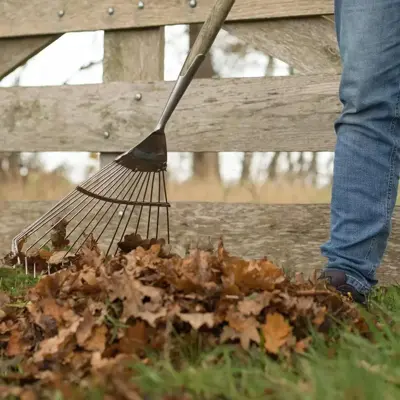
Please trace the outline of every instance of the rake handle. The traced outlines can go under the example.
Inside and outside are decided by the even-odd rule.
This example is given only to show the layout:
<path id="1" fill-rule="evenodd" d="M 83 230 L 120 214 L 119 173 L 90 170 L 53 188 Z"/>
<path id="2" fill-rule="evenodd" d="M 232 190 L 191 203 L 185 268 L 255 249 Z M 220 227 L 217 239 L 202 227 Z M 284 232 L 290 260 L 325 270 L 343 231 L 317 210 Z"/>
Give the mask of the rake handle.
<path id="1" fill-rule="evenodd" d="M 236 0 L 217 0 L 201 29 L 191 49 L 188 54 L 181 70 L 178 78 L 168 99 L 155 130 L 153 133 L 157 132 L 164 135 L 164 129 L 180 100 L 186 91 L 195 74 L 199 68 L 222 26 L 233 5 Z"/>
<path id="2" fill-rule="evenodd" d="M 216 37 L 228 15 L 236 0 L 216 0 L 216 1 L 207 19 L 204 23 L 189 53 L 180 73 L 181 76 L 186 74 L 193 63 L 199 55 L 205 56 L 211 47 Z"/>

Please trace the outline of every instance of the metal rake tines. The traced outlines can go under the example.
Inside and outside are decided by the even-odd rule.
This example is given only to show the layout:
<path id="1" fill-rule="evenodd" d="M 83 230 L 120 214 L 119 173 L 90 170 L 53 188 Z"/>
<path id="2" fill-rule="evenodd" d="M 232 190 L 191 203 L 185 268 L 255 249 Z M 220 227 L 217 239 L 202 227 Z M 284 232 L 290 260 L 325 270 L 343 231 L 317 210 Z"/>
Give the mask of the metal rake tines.
<path id="1" fill-rule="evenodd" d="M 65 251 L 65 257 L 76 254 L 83 245 L 87 237 L 92 234 L 99 246 L 107 256 L 112 249 L 115 255 L 118 250 L 118 243 L 124 240 L 125 235 L 132 234 L 140 235 L 143 239 L 148 238 L 164 239 L 169 243 L 170 239 L 169 224 L 169 205 L 167 197 L 165 170 L 151 171 L 135 171 L 113 162 L 76 188 L 50 210 L 13 239 L 13 253 L 17 255 L 20 241 L 24 243 L 23 252 L 43 249 Z"/>

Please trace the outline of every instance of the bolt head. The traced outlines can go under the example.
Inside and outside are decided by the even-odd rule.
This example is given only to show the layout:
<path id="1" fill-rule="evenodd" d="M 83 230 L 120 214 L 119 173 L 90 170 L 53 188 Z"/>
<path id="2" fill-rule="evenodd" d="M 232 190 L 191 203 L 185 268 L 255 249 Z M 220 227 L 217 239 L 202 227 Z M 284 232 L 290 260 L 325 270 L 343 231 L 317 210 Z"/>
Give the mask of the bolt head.
<path id="1" fill-rule="evenodd" d="M 104 133 L 104 138 L 108 139 L 110 137 L 110 133 L 106 131 Z"/>
<path id="2" fill-rule="evenodd" d="M 137 93 L 135 96 L 135 100 L 140 101 L 142 98 L 142 94 L 141 93 Z"/>
<path id="3" fill-rule="evenodd" d="M 195 0 L 190 0 L 189 2 L 189 6 L 193 8 L 195 8 L 197 5 L 197 1 Z"/>
<path id="4" fill-rule="evenodd" d="M 109 15 L 113 15 L 114 13 L 114 8 L 113 7 L 109 7 L 108 9 L 108 13 Z"/>
<path id="5" fill-rule="evenodd" d="M 139 9 L 143 9 L 144 7 L 144 2 L 143 1 L 139 1 L 138 3 L 138 7 Z"/>
<path id="6" fill-rule="evenodd" d="M 64 10 L 59 10 L 58 13 L 58 15 L 60 18 L 64 16 L 65 13 Z"/>

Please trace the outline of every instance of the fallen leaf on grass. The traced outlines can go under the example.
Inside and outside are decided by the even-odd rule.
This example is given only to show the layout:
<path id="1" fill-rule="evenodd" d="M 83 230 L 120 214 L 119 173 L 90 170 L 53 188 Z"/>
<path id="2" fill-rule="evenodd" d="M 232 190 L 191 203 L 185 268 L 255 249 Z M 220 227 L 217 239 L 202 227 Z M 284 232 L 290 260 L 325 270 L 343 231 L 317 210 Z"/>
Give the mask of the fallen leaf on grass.
<path id="1" fill-rule="evenodd" d="M 263 308 L 268 306 L 273 296 L 271 292 L 261 292 L 263 293 L 258 293 L 254 296 L 251 296 L 251 298 L 247 298 L 243 300 L 238 303 L 238 310 L 244 315 L 259 315 Z"/>
<path id="2" fill-rule="evenodd" d="M 89 235 L 77 255 L 69 260 L 68 267 L 42 278 L 27 294 L 22 307 L 13 309 L 0 324 L 0 342 L 10 359 L 17 355 L 23 357 L 21 364 L 24 372 L 7 378 L 12 384 L 14 379 L 27 390 L 32 379 L 37 380 L 38 387 L 44 387 L 62 378 L 65 393 L 70 393 L 67 383 L 88 382 L 95 377 L 112 392 L 111 397 L 116 395 L 113 385 L 120 385 L 121 379 L 112 377 L 117 370 L 124 374 L 128 369 L 122 366 L 127 361 L 138 361 L 146 355 L 146 348 L 174 355 L 174 332 L 183 340 L 199 335 L 211 346 L 237 340 L 246 351 L 252 345 L 264 346 L 263 351 L 273 355 L 280 353 L 289 359 L 292 352 L 302 353 L 307 350 L 311 340 L 308 336 L 308 322 L 312 321 L 319 332 L 326 332 L 325 316 L 332 312 L 338 320 L 347 321 L 349 330 L 368 330 L 360 314 L 345 298 L 334 294 L 327 288 L 298 277 L 297 282 L 291 282 L 276 265 L 265 258 L 257 260 L 247 260 L 230 255 L 224 248 L 221 239 L 215 252 L 211 246 L 192 248 L 182 257 L 167 250 L 163 239 L 141 239 L 135 235 L 127 237 L 118 254 L 113 257 L 105 259 L 93 236 Z M 118 395 L 136 399 L 137 393 L 133 385 L 122 385 Z M 50 256 L 62 256 L 58 250 Z M 41 259 L 42 266 L 47 266 L 45 260 Z"/>
<path id="3" fill-rule="evenodd" d="M 36 364 L 42 361 L 47 357 L 52 356 L 60 354 L 61 358 L 64 354 L 64 352 L 67 353 L 66 348 L 68 351 L 68 345 L 71 345 L 75 338 L 75 334 L 81 320 L 77 320 L 67 328 L 61 329 L 57 336 L 46 339 L 42 341 L 38 350 L 33 354 L 33 360 Z"/>
<path id="4" fill-rule="evenodd" d="M 267 351 L 274 354 L 278 354 L 280 349 L 288 340 L 292 331 L 292 327 L 290 326 L 282 315 L 278 313 L 271 314 L 267 314 L 265 323 L 262 327 L 263 335 L 264 333 L 265 344 L 264 344 Z"/>
<path id="5" fill-rule="evenodd" d="M 45 257 L 47 256 L 47 260 L 49 264 L 53 265 L 57 265 L 63 263 L 61 262 L 65 261 L 65 257 L 68 252 L 69 251 L 56 251 L 54 253 L 44 256 L 40 255 L 42 256 L 42 258 L 46 259 Z"/>
<path id="6" fill-rule="evenodd" d="M 23 355 L 25 352 L 25 347 L 22 338 L 22 332 L 16 329 L 11 331 L 11 335 L 8 341 L 7 350 L 7 355 L 8 357 L 12 357 L 20 355 Z"/>
<path id="7" fill-rule="evenodd" d="M 97 326 L 94 328 L 92 336 L 87 339 L 83 345 L 84 348 L 89 351 L 97 351 L 102 352 L 105 350 L 106 344 L 106 337 L 108 330 L 106 326 L 104 325 L 100 325 L 102 326 Z"/>
<path id="8" fill-rule="evenodd" d="M 214 325 L 214 314 L 212 313 L 180 313 L 178 314 L 181 320 L 187 322 L 196 330 L 198 330 L 201 326 L 205 325 L 211 329 Z"/>
<path id="9" fill-rule="evenodd" d="M 305 351 L 309 346 L 312 340 L 312 338 L 311 337 L 307 337 L 307 338 L 297 341 L 295 347 L 295 352 L 301 354 L 305 352 Z"/>
<path id="10" fill-rule="evenodd" d="M 146 324 L 142 321 L 138 321 L 135 325 L 127 327 L 125 331 L 124 335 L 119 342 L 119 349 L 121 353 L 130 354 L 134 354 L 139 350 L 143 350 L 147 342 L 148 337 L 146 333 Z"/>
<path id="11" fill-rule="evenodd" d="M 224 331 L 221 337 L 224 343 L 228 339 L 232 339 L 239 338 L 242 346 L 245 350 L 248 350 L 251 341 L 252 341 L 258 344 L 260 343 L 260 335 L 258 329 L 260 325 L 257 320 L 253 317 L 243 317 L 240 313 L 234 312 L 229 312 L 226 319 L 230 326 L 224 326 Z"/>

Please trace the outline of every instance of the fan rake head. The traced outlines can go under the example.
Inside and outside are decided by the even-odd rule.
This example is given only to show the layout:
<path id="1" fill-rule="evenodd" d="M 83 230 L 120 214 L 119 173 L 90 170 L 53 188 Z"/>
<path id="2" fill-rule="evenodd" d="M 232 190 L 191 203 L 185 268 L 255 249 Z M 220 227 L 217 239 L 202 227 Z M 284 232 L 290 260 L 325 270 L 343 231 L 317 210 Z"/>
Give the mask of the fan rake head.
<path id="1" fill-rule="evenodd" d="M 167 157 L 165 135 L 161 132 L 155 132 L 138 146 L 120 156 L 76 188 L 39 219 L 25 229 L 12 240 L 12 254 L 19 256 L 25 246 L 24 253 L 43 250 L 63 251 L 63 258 L 76 255 L 89 236 L 93 237 L 106 256 L 112 252 L 117 253 L 119 248 L 124 245 L 124 240 L 128 234 L 139 235 L 143 238 L 166 239 L 170 242 L 169 221 L 169 204 L 167 199 L 166 176 Z"/>

